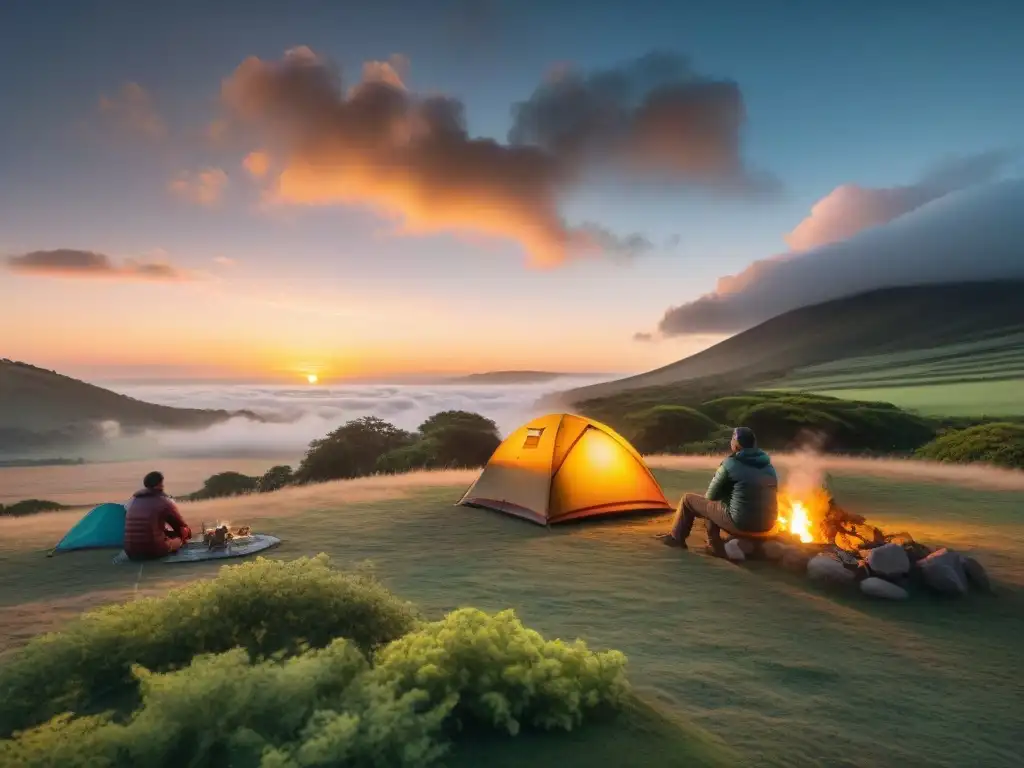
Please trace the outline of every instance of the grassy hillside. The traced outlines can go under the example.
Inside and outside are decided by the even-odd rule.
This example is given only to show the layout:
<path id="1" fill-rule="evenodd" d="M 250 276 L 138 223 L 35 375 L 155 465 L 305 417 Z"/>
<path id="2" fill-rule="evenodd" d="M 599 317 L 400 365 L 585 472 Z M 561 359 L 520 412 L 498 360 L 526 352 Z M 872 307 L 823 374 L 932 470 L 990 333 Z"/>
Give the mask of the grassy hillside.
<path id="1" fill-rule="evenodd" d="M 105 421 L 116 421 L 122 430 L 130 431 L 146 428 L 197 429 L 223 421 L 235 415 L 257 418 L 254 414 L 243 412 L 236 414 L 222 410 L 183 409 L 146 403 L 60 374 L 24 363 L 0 359 L 0 453 L 22 451 L 87 442 L 101 434 L 98 425 Z"/>
<path id="2" fill-rule="evenodd" d="M 705 393 L 770 386 L 823 392 L 885 388 L 962 385 L 1024 380 L 1024 281 L 1007 281 L 883 289 L 788 312 L 730 338 L 702 352 L 662 368 L 636 376 L 568 391 L 562 397 L 573 404 L 626 391 L 685 384 L 692 391 Z"/>
<path id="3" fill-rule="evenodd" d="M 363 562 L 395 593 L 418 604 L 431 619 L 464 605 L 494 612 L 509 607 L 547 638 L 584 638 L 593 649 L 619 648 L 627 655 L 629 679 L 672 720 L 657 720 L 641 712 L 634 721 L 564 733 L 461 742 L 449 765 L 622 766 L 707 765 L 712 747 L 697 728 L 728 745 L 735 754 L 726 764 L 769 766 L 1018 766 L 1020 639 L 1024 626 L 1024 540 L 1018 518 L 1024 494 L 836 473 L 834 487 L 843 505 L 892 530 L 910 530 L 918 539 L 973 551 L 996 580 L 999 594 L 956 602 L 925 599 L 896 604 L 834 593 L 764 564 L 735 565 L 663 547 L 651 537 L 667 525 L 667 519 L 630 519 L 547 530 L 491 512 L 451 506 L 473 473 L 432 474 L 434 488 L 418 488 L 405 476 L 372 479 L 378 494 L 387 479 L 409 496 L 367 497 L 370 479 L 299 488 L 263 497 L 184 506 L 187 519 L 227 518 L 283 537 L 273 556 L 287 560 L 324 551 L 346 569 Z M 215 575 L 214 564 L 120 567 L 110 565 L 110 551 L 82 552 L 48 559 L 41 553 L 70 525 L 69 512 L 0 524 L 0 647 L 19 647 L 40 631 L 63 628 L 82 608 L 165 593 L 169 586 Z M 669 497 L 705 487 L 710 473 L 654 470 Z M 691 723 L 689 734 L 672 728 L 679 721 Z"/>

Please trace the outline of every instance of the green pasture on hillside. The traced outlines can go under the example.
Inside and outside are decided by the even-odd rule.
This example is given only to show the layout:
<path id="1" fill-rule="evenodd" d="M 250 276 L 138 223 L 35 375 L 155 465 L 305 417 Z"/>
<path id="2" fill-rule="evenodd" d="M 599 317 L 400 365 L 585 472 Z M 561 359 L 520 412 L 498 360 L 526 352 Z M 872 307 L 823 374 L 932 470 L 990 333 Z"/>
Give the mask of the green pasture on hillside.
<path id="1" fill-rule="evenodd" d="M 936 416 L 991 416 L 1024 415 L 1024 333 L 1011 333 L 996 337 L 915 350 L 848 358 L 827 363 L 799 368 L 770 385 L 775 390 L 798 390 L 843 398 L 891 402 L 897 406 Z"/>
<path id="2" fill-rule="evenodd" d="M 965 382 L 908 386 L 890 386 L 868 387 L 852 385 L 848 388 L 800 389 L 811 393 L 851 400 L 865 400 L 887 402 L 907 410 L 934 417 L 985 417 L 996 418 L 1024 415 L 1024 377 L 1018 379 L 982 382 Z"/>

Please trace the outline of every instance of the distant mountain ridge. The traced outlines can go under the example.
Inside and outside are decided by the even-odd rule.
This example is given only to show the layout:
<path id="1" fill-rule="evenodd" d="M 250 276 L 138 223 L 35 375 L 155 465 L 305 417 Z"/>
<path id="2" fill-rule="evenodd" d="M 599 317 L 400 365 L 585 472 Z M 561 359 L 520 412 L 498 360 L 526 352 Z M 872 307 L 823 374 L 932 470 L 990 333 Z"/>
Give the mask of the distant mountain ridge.
<path id="1" fill-rule="evenodd" d="M 447 383 L 470 384 L 517 384 L 542 383 L 561 378 L 594 378 L 610 375 L 597 373 L 574 373 L 522 370 L 506 370 L 477 373 L 446 379 Z"/>
<path id="2" fill-rule="evenodd" d="M 1024 332 L 1024 280 L 1007 280 L 1003 281 L 927 285 L 879 289 L 786 312 L 699 353 L 647 373 L 565 391 L 549 401 L 573 404 L 639 389 L 685 384 L 703 388 L 724 387 L 758 387 L 789 377 L 801 369 L 851 358 L 935 348 L 954 344 L 996 339 Z"/>
<path id="3" fill-rule="evenodd" d="M 71 448 L 100 438 L 104 433 L 103 422 L 116 422 L 119 429 L 129 434 L 147 429 L 200 429 L 238 417 L 259 421 L 264 420 L 254 412 L 178 408 L 148 403 L 27 363 L 3 359 L 0 363 L 0 454 L 25 454 L 52 447 Z"/>

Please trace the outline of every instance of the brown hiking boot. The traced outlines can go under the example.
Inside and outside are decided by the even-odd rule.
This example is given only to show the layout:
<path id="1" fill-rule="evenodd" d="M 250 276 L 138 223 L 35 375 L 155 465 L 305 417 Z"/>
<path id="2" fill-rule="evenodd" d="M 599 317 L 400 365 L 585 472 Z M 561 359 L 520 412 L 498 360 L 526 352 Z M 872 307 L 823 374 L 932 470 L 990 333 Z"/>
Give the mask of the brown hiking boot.
<path id="1" fill-rule="evenodd" d="M 679 539 L 668 533 L 663 534 L 658 534 L 655 538 L 659 539 L 664 545 L 671 547 L 683 549 L 687 549 L 686 542 Z"/>

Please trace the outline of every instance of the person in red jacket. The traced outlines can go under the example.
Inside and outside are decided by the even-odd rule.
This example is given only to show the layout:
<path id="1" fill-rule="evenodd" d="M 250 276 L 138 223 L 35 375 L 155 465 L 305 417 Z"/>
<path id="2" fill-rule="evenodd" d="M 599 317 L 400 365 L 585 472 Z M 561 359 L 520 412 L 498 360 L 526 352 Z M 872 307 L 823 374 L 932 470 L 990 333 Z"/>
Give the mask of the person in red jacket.
<path id="1" fill-rule="evenodd" d="M 155 471 L 147 474 L 143 481 L 144 488 L 136 492 L 128 506 L 125 525 L 124 550 L 131 560 L 145 560 L 159 558 L 175 552 L 191 538 L 191 529 L 181 515 L 174 502 L 164 491 L 164 475 Z"/>

